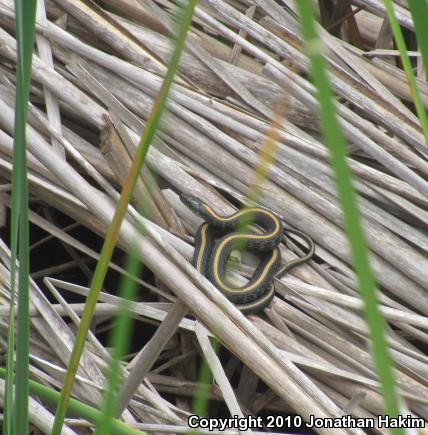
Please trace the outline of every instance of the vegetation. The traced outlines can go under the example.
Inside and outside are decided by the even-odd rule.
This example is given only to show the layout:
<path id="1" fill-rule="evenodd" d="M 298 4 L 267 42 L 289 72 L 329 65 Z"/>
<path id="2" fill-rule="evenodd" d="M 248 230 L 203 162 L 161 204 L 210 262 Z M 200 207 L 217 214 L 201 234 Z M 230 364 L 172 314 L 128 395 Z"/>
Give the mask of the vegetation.
<path id="1" fill-rule="evenodd" d="M 289 433 L 288 421 L 299 431 L 310 416 L 372 418 L 382 414 L 427 419 L 426 352 L 428 259 L 428 168 L 426 108 L 428 104 L 426 26 L 428 10 L 424 2 L 395 0 L 312 1 L 240 0 L 146 0 L 142 2 L 104 0 L 90 5 L 78 0 L 39 1 L 20 1 L 0 0 L 0 219 L 10 207 L 10 219 L 3 219 L 0 246 L 1 347 L 0 390 L 4 434 L 43 433 L 49 434 L 185 432 L 191 413 L 215 417 L 279 415 L 268 431 Z M 254 201 L 282 216 L 286 226 L 308 233 L 317 244 L 316 257 L 275 282 L 276 298 L 264 312 L 245 317 L 190 265 L 192 237 L 201 221 L 179 201 L 178 193 L 194 193 L 224 215 Z M 280 247 L 284 263 L 304 254 L 302 239 L 288 237 Z M 257 260 L 245 253 L 232 274 L 237 283 L 247 280 Z M 341 428 L 334 433 L 366 433 L 357 429 Z M 331 434 L 331 428 L 315 428 L 316 433 Z M 391 433 L 405 433 L 404 428 L 391 428 Z"/>

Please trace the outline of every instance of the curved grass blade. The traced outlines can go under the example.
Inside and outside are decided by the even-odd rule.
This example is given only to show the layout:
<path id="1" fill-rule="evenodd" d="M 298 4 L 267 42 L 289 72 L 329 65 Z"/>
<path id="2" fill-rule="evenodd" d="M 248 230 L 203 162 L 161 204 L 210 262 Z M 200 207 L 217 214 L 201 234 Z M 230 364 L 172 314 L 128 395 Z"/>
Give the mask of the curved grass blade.
<path id="1" fill-rule="evenodd" d="M 345 139 L 336 116 L 333 92 L 329 83 L 326 70 L 326 64 L 322 55 L 322 45 L 316 33 L 315 20 L 310 0 L 300 0 L 297 4 L 299 9 L 302 31 L 311 65 L 311 75 L 318 92 L 321 122 L 324 136 L 329 147 L 331 156 L 331 164 L 335 174 L 338 192 L 343 212 L 345 228 L 351 245 L 351 252 L 354 266 L 357 276 L 359 288 L 364 304 L 364 308 L 366 319 L 369 329 L 374 361 L 381 385 L 386 411 L 390 417 L 397 417 L 399 413 L 399 400 L 396 393 L 393 364 L 386 341 L 385 322 L 379 310 L 375 281 L 369 262 L 369 252 L 366 245 L 355 193 L 352 183 L 352 174 L 346 162 L 346 152 Z M 390 431 L 395 434 L 404 434 L 403 428 L 395 428 Z"/>
<path id="2" fill-rule="evenodd" d="M 34 36 L 36 4 L 35 0 L 19 0 L 15 2 L 16 13 L 16 33 L 18 56 L 16 79 L 16 90 L 13 165 L 12 183 L 11 262 L 11 292 L 6 369 L 6 385 L 3 428 L 4 435 L 28 433 L 29 330 L 29 242 L 27 162 L 26 151 L 26 128 L 33 47 L 34 43 Z M 18 305 L 16 351 L 16 376 L 14 379 L 14 363 L 15 339 L 14 311 L 16 288 L 16 272 L 17 260 L 19 260 L 18 281 Z M 15 380 L 15 393 L 13 388 Z"/>
<path id="3" fill-rule="evenodd" d="M 420 123 L 425 139 L 426 144 L 428 145 L 428 123 L 426 113 L 421 99 L 420 94 L 412 68 L 412 66 L 408 55 L 406 46 L 400 26 L 395 16 L 392 0 L 384 0 L 384 3 L 388 18 L 400 56 L 403 66 L 410 88 L 412 97 Z M 426 2 L 418 0 L 421 4 Z M 426 27 L 426 21 L 422 25 Z M 426 45 L 426 41 L 424 41 L 424 45 Z"/>
<path id="4" fill-rule="evenodd" d="M 184 47 L 187 32 L 190 26 L 197 0 L 189 0 L 184 12 L 181 26 L 177 38 L 176 44 L 168 66 L 168 69 L 148 120 L 131 166 L 127 180 L 124 185 L 113 219 L 108 229 L 101 253 L 94 275 L 76 336 L 75 344 L 72 351 L 65 378 L 60 400 L 57 407 L 52 435 L 60 435 L 77 369 L 100 290 L 104 281 L 113 250 L 118 238 L 121 225 L 151 142 L 159 125 L 173 79 L 178 67 L 179 60 Z"/>
<path id="5" fill-rule="evenodd" d="M 102 412 L 90 406 L 75 399 L 70 399 L 69 406 L 69 410 L 76 416 L 87 420 L 95 424 L 102 418 Z M 51 388 L 32 380 L 29 380 L 29 391 L 33 394 L 38 396 L 46 402 L 53 405 L 57 404 L 60 397 L 60 393 Z M 131 427 L 128 425 L 116 419 L 112 419 L 110 423 L 113 432 L 118 435 L 146 435 L 146 432 L 140 431 Z M 6 374 L 6 370 L 0 367 L 0 377 L 5 378 Z"/>
<path id="6" fill-rule="evenodd" d="M 126 270 L 130 273 L 122 277 L 120 296 L 123 301 L 122 305 L 117 315 L 111 336 L 111 342 L 109 347 L 113 349 L 107 375 L 108 385 L 104 401 L 104 405 L 102 417 L 98 420 L 95 435 L 107 435 L 114 433 L 112 425 L 113 418 L 116 413 L 118 405 L 117 398 L 121 378 L 120 363 L 121 359 L 126 354 L 128 346 L 128 341 L 131 325 L 131 321 L 129 303 L 133 298 L 137 284 L 130 276 L 139 276 L 141 271 L 141 264 L 136 256 L 130 254 L 127 259 Z"/>

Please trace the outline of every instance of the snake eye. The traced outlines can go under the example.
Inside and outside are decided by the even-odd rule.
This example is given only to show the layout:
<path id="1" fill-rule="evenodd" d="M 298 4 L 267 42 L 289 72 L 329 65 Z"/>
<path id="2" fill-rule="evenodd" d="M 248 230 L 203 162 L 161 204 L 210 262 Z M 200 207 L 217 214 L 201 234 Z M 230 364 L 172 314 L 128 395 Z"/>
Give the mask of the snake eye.
<path id="1" fill-rule="evenodd" d="M 190 195 L 184 194 L 180 194 L 179 197 L 181 202 L 186 205 L 188 206 L 190 198 Z"/>
<path id="2" fill-rule="evenodd" d="M 197 210 L 201 204 L 201 202 L 199 199 L 192 195 L 186 194 L 181 194 L 179 197 L 181 201 L 182 202 L 188 207 L 192 210 Z"/>

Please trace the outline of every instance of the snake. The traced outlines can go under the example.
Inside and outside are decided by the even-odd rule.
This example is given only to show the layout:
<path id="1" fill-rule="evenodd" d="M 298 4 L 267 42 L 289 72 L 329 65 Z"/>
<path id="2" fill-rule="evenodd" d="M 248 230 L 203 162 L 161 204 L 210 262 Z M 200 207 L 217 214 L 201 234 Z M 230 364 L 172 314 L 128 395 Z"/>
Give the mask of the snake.
<path id="1" fill-rule="evenodd" d="M 308 260 L 314 255 L 315 247 L 312 239 L 303 232 L 289 228 L 285 229 L 282 220 L 274 213 L 266 208 L 258 207 L 246 207 L 228 216 L 219 215 L 210 206 L 194 195 L 181 194 L 180 199 L 189 209 L 204 220 L 195 234 L 195 248 L 192 260 L 192 264 L 201 274 L 207 278 L 244 314 L 254 314 L 269 306 L 275 294 L 273 282 L 274 277 L 278 278 L 296 266 Z M 232 285 L 226 277 L 227 263 L 236 246 L 245 246 L 245 249 L 256 254 L 260 260 L 249 281 L 243 286 Z M 310 247 L 308 252 L 305 256 L 291 261 L 281 268 L 281 255 L 278 247 L 285 232 L 295 233 L 303 237 Z M 262 229 L 262 233 L 252 231 L 247 228 L 251 225 L 256 225 Z"/>

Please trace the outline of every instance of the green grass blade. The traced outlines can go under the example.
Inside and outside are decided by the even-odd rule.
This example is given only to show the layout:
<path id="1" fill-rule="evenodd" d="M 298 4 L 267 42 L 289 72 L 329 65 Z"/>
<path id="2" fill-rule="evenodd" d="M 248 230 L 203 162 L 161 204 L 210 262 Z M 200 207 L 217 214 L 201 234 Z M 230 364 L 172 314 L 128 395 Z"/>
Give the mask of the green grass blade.
<path id="1" fill-rule="evenodd" d="M 14 392 L 13 388 L 15 365 L 14 367 L 15 344 L 14 336 L 15 334 L 15 313 L 14 309 L 15 305 L 16 275 L 17 244 L 18 240 L 18 221 L 19 217 L 18 210 L 18 204 L 19 196 L 13 193 L 19 190 L 15 187 L 12 189 L 11 210 L 11 293 L 8 318 L 9 322 L 8 331 L 6 358 L 5 395 L 4 403 L 3 434 L 8 435 L 12 435 L 13 406 Z M 13 186 L 17 185 L 16 182 Z"/>
<path id="2" fill-rule="evenodd" d="M 77 369 L 100 290 L 104 281 L 113 250 L 118 238 L 121 224 L 125 214 L 149 147 L 159 125 L 173 79 L 178 67 L 179 60 L 184 47 L 187 32 L 190 26 L 197 0 L 189 0 L 188 4 L 184 11 L 182 22 L 177 38 L 175 47 L 169 63 L 168 69 L 148 120 L 131 166 L 128 178 L 123 188 L 119 202 L 111 223 L 108 229 L 101 253 L 88 294 L 86 304 L 76 336 L 75 344 L 71 354 L 69 363 L 56 413 L 52 435 L 60 435 Z"/>
<path id="3" fill-rule="evenodd" d="M 128 345 L 128 340 L 131 324 L 129 301 L 133 300 L 137 283 L 130 276 L 139 276 L 141 271 L 141 264 L 135 255 L 129 255 L 127 260 L 126 269 L 131 275 L 123 276 L 120 295 L 123 300 L 123 303 L 116 317 L 116 323 L 113 327 L 110 346 L 113 350 L 112 355 L 107 374 L 108 384 L 107 391 L 105 395 L 104 406 L 102 417 L 98 420 L 95 435 L 109 435 L 113 433 L 112 422 L 117 410 L 117 396 L 121 379 L 120 372 L 120 362 L 127 351 Z"/>
<path id="4" fill-rule="evenodd" d="M 384 0 L 384 3 L 389 21 L 400 56 L 403 66 L 410 88 L 412 97 L 424 136 L 426 144 L 428 145 L 428 123 L 425 110 L 421 98 L 420 94 L 412 68 L 412 66 L 408 55 L 406 46 L 400 26 L 395 16 L 392 0 Z M 426 21 L 424 21 L 423 26 L 426 27 Z M 425 3 L 424 1 L 417 0 L 421 3 Z M 428 42 L 424 41 L 424 47 Z"/>
<path id="5" fill-rule="evenodd" d="M 205 416 L 208 405 L 208 397 L 212 388 L 213 377 L 210 368 L 206 359 L 203 359 L 199 370 L 198 383 L 194 396 L 192 406 L 192 410 L 193 414 L 201 416 Z M 220 343 L 216 338 L 212 342 L 213 351 L 217 354 L 220 348 Z"/>
<path id="6" fill-rule="evenodd" d="M 254 170 L 254 180 L 249 187 L 246 196 L 246 200 L 250 203 L 257 203 L 260 198 L 262 191 L 262 186 L 268 178 L 270 165 L 273 163 L 279 144 L 279 130 L 276 126 L 281 124 L 282 120 L 286 118 L 286 113 L 282 108 L 281 94 L 280 94 L 271 127 L 265 137 L 261 148 L 258 153 L 259 160 Z M 198 380 L 198 384 L 192 405 L 193 413 L 197 415 L 204 416 L 208 406 L 208 398 L 212 385 L 212 375 L 207 361 L 203 359 L 199 373 Z M 254 217 L 250 215 L 240 220 L 236 229 L 236 233 L 244 233 L 254 221 Z M 237 243 L 234 249 L 243 252 L 245 249 L 246 242 L 242 241 Z M 217 353 L 220 348 L 220 343 L 216 339 L 212 344 L 214 352 Z"/>
<path id="7" fill-rule="evenodd" d="M 13 171 L 12 178 L 11 219 L 11 294 L 9 304 L 9 308 L 8 321 L 9 319 L 6 359 L 5 394 L 4 407 L 3 429 L 2 433 L 8 435 L 12 434 L 14 390 L 14 377 L 15 367 L 14 363 L 15 351 L 15 314 L 16 274 L 18 234 L 19 210 L 19 188 L 20 178 L 17 171 Z"/>
<path id="8" fill-rule="evenodd" d="M 5 415 L 3 423 L 3 431 L 6 435 L 28 433 L 29 334 L 29 234 L 28 211 L 28 192 L 26 142 L 26 127 L 33 46 L 35 33 L 34 29 L 35 23 L 36 1 L 32 0 L 20 0 L 15 2 L 16 12 L 16 32 L 18 56 L 16 79 L 17 83 L 16 92 L 12 186 L 11 261 L 11 295 L 9 321 L 8 344 L 5 409 Z M 14 309 L 16 289 L 16 268 L 17 260 L 19 260 L 17 333 L 16 346 L 16 377 L 14 378 Z M 16 383 L 14 394 L 13 389 L 14 379 Z"/>
<path id="9" fill-rule="evenodd" d="M 300 0 L 297 4 L 300 12 L 302 31 L 311 65 L 312 79 L 318 91 L 318 95 L 321 111 L 320 115 L 323 133 L 330 150 L 332 167 L 334 171 L 340 200 L 343 212 L 345 228 L 350 241 L 353 264 L 356 272 L 360 291 L 363 300 L 366 319 L 369 329 L 374 361 L 381 385 L 386 411 L 392 418 L 399 415 L 399 400 L 396 393 L 393 364 L 386 341 L 385 322 L 379 311 L 375 281 L 369 262 L 369 252 L 366 245 L 356 200 L 356 195 L 352 183 L 352 175 L 346 161 L 346 151 L 345 140 L 336 115 L 334 96 L 327 77 L 326 64 L 322 55 L 322 45 L 316 33 L 315 20 L 310 0 Z M 395 434 L 404 434 L 403 429 L 394 428 L 390 431 Z"/>
<path id="10" fill-rule="evenodd" d="M 74 399 L 70 399 L 69 406 L 69 410 L 76 416 L 87 420 L 95 424 L 102 418 L 102 412 L 86 404 Z M 29 380 L 29 390 L 32 394 L 40 397 L 44 401 L 50 404 L 54 405 L 58 403 L 61 394 L 53 389 L 32 380 Z M 112 419 L 110 423 L 111 424 L 111 428 L 115 435 L 146 435 L 146 432 L 140 431 L 131 427 L 128 425 L 116 419 Z M 5 378 L 6 374 L 6 370 L 0 367 L 0 377 Z"/>
<path id="11" fill-rule="evenodd" d="M 419 51 L 421 52 L 425 73 L 428 74 L 428 25 L 427 27 L 428 19 L 428 5 L 426 1 L 414 0 L 409 0 L 409 5 L 412 17 L 419 46 Z"/>
<path id="12" fill-rule="evenodd" d="M 257 165 L 254 169 L 254 180 L 248 189 L 246 196 L 247 201 L 257 203 L 260 197 L 264 182 L 268 179 L 270 166 L 273 162 L 279 143 L 279 131 L 277 127 L 285 117 L 286 113 L 281 113 L 280 106 L 278 103 L 271 128 L 264 139 L 263 144 L 258 153 L 259 159 Z M 198 380 L 198 384 L 192 405 L 193 413 L 197 415 L 204 416 L 208 406 L 208 398 L 212 385 L 212 375 L 207 361 L 203 359 L 199 373 Z M 250 215 L 239 221 L 236 230 L 237 233 L 244 233 L 254 221 L 254 217 Z M 243 252 L 247 243 L 243 240 L 235 245 L 234 249 Z M 220 347 L 220 343 L 216 339 L 212 345 L 214 352 L 217 353 Z"/>

